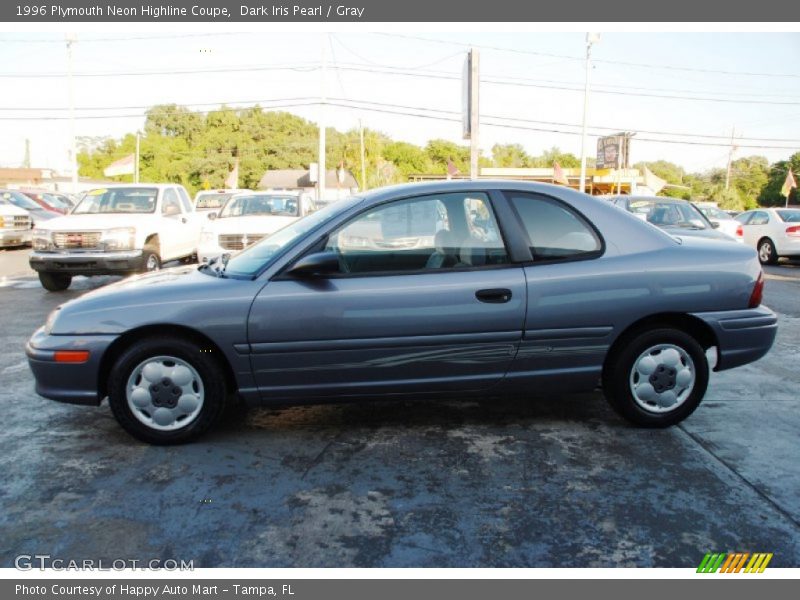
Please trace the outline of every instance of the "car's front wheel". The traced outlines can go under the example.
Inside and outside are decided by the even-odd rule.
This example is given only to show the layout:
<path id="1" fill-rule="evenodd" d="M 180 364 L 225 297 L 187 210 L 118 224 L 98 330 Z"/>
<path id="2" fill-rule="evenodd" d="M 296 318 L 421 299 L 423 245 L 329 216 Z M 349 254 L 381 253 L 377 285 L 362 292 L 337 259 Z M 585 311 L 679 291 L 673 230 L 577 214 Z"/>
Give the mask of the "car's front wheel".
<path id="1" fill-rule="evenodd" d="M 758 253 L 759 259 L 762 264 L 769 264 L 771 265 L 777 263 L 779 257 L 778 256 L 773 241 L 768 238 L 764 238 L 759 242 L 758 249 Z"/>
<path id="2" fill-rule="evenodd" d="M 706 392 L 709 376 L 709 368 L 704 350 L 694 338 L 682 331 L 670 328 L 658 328 L 637 334 L 615 345 L 617 349 L 609 358 L 603 375 L 603 387 L 606 398 L 617 413 L 634 424 L 646 427 L 665 427 L 678 423 L 687 417 L 697 408 Z"/>
<path id="3" fill-rule="evenodd" d="M 194 342 L 180 338 L 154 337 L 139 340 L 122 353 L 112 369 L 108 384 L 109 402 L 114 416 L 124 429 L 139 440 L 161 445 L 187 442 L 205 432 L 216 422 L 223 410 L 226 396 L 225 376 L 213 354 L 205 352 Z"/>
<path id="4" fill-rule="evenodd" d="M 39 272 L 38 275 L 41 285 L 48 291 L 54 292 L 66 290 L 70 285 L 72 280 L 72 276 L 68 274 L 49 272 Z"/>

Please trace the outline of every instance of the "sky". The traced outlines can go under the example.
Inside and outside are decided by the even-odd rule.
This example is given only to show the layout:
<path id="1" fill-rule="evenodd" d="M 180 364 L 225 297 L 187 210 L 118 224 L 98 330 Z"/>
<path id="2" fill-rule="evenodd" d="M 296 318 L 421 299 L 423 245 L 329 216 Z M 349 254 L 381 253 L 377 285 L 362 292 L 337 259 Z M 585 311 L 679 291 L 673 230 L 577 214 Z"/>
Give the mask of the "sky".
<path id="1" fill-rule="evenodd" d="M 349 106 L 325 106 L 326 123 L 341 130 L 357 127 L 360 118 L 365 127 L 420 145 L 436 137 L 463 143 L 460 119 L 462 89 L 461 76 L 466 49 L 473 45 L 481 52 L 480 148 L 489 157 L 494 143 L 519 143 L 534 156 L 553 146 L 580 155 L 583 104 L 585 33 L 503 32 L 418 32 L 405 28 L 394 33 L 340 31 L 331 33 L 213 30 L 136 31 L 134 26 L 122 32 L 80 32 L 73 46 L 74 95 L 77 136 L 120 136 L 143 127 L 145 107 L 160 103 L 178 103 L 206 111 L 221 104 L 277 106 L 316 122 L 321 114 L 317 101 L 323 91 L 330 102 Z M 636 132 L 631 145 L 631 162 L 667 159 L 691 172 L 726 166 L 733 129 L 736 147 L 734 157 L 763 155 L 776 162 L 800 150 L 800 33 L 647 33 L 607 32 L 592 49 L 588 155 L 594 156 L 597 136 L 618 131 Z M 68 65 L 64 32 L 17 33 L 0 32 L 0 166 L 21 166 L 26 139 L 31 140 L 31 166 L 53 168 L 66 175 L 70 170 L 71 123 L 68 117 Z"/>

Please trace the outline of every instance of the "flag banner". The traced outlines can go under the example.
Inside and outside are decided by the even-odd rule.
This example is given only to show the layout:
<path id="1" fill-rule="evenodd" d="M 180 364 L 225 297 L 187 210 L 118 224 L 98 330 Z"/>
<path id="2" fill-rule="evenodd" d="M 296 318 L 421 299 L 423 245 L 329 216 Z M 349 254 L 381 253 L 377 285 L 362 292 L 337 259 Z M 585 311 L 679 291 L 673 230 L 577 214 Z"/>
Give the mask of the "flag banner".
<path id="1" fill-rule="evenodd" d="M 569 185 L 568 177 L 567 179 L 562 168 L 558 162 L 554 162 L 554 166 L 553 181 L 560 184 L 565 185 Z"/>
<path id="2" fill-rule="evenodd" d="M 227 189 L 238 189 L 239 167 L 239 162 L 238 157 L 235 161 L 235 165 L 228 175 L 224 183 L 224 187 Z"/>
<path id="3" fill-rule="evenodd" d="M 104 176 L 109 177 L 124 175 L 130 175 L 134 174 L 135 168 L 135 155 L 131 154 L 110 164 L 109 166 L 105 168 L 103 172 Z"/>
<path id="4" fill-rule="evenodd" d="M 792 171 L 791 168 L 788 171 L 786 179 L 783 185 L 781 190 L 781 194 L 788 199 L 792 188 L 796 188 L 797 184 Z"/>

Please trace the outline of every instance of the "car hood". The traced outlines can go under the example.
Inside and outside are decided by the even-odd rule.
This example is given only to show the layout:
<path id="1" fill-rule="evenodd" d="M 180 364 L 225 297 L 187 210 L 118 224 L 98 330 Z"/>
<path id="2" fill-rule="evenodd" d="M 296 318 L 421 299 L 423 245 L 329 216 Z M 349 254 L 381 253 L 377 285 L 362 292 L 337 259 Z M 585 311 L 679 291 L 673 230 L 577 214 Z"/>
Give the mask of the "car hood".
<path id="1" fill-rule="evenodd" d="M 199 324 L 190 317 L 192 311 L 203 308 L 204 314 L 209 315 L 208 306 L 220 307 L 223 303 L 231 304 L 240 301 L 247 307 L 264 282 L 219 277 L 200 271 L 196 265 L 171 268 L 130 277 L 89 292 L 60 306 L 52 334 L 118 334 L 135 327 L 157 324 L 178 324 L 188 320 L 195 326 Z M 219 318 L 228 318 L 234 315 L 223 315 Z M 246 316 L 246 309 L 242 309 L 241 313 Z"/>
<path id="2" fill-rule="evenodd" d="M 53 231 L 82 231 L 101 230 L 122 227 L 129 227 L 153 218 L 153 213 L 139 214 L 133 214 L 129 213 L 121 214 L 110 214 L 70 214 L 51 219 L 46 224 L 46 229 Z"/>
<path id="3" fill-rule="evenodd" d="M 204 225 L 203 230 L 210 231 L 219 234 L 236 234 L 240 233 L 257 234 L 270 234 L 297 220 L 299 217 L 293 217 L 272 215 L 266 216 L 252 216 L 219 218 Z"/>
<path id="4" fill-rule="evenodd" d="M 28 216 L 28 212 L 23 209 L 18 207 L 11 204 L 0 204 L 0 215 L 11 216 Z"/>

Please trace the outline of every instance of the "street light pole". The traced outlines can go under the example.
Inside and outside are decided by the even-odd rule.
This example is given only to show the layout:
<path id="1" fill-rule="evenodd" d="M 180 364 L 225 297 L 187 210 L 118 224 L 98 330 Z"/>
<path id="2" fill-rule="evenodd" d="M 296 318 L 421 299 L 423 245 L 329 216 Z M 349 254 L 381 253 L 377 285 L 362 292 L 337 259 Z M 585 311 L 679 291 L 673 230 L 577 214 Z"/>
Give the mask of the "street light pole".
<path id="1" fill-rule="evenodd" d="M 328 42 L 328 35 L 323 33 L 321 36 L 321 71 L 320 86 L 319 135 L 318 162 L 318 204 L 325 203 L 326 173 L 326 121 L 325 117 L 326 91 L 326 64 L 327 60 L 326 49 Z"/>
<path id="2" fill-rule="evenodd" d="M 585 192 L 586 178 L 586 164 L 587 158 L 586 154 L 587 138 L 587 125 L 590 84 L 591 62 L 591 49 L 593 44 L 600 41 L 600 33 L 587 33 L 586 38 L 585 82 L 582 130 L 581 153 L 581 164 L 579 186 L 580 192 Z"/>
<path id="3" fill-rule="evenodd" d="M 78 193 L 78 171 L 77 150 L 75 120 L 74 95 L 72 46 L 77 39 L 76 33 L 68 33 L 66 36 L 67 60 L 68 64 L 68 95 L 70 122 L 71 150 L 72 176 L 72 193 Z"/>

